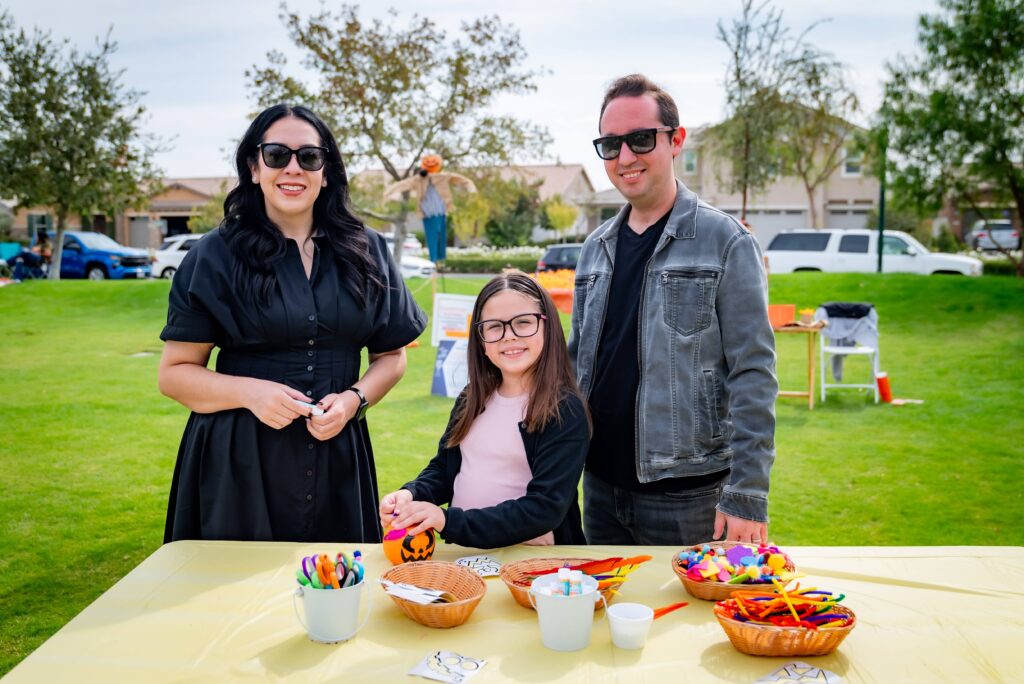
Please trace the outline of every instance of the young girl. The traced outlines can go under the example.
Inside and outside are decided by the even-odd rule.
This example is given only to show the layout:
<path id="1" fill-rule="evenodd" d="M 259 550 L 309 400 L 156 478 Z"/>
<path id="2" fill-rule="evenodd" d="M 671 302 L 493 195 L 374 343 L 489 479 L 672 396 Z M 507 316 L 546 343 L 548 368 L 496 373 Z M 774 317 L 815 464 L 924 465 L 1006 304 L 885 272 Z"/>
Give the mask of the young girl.
<path id="1" fill-rule="evenodd" d="M 526 274 L 512 270 L 494 278 L 481 290 L 472 313 L 473 330 L 468 343 L 469 384 L 457 400 L 437 454 L 416 479 L 382 498 L 380 512 L 383 527 L 407 528 L 412 534 L 434 527 L 446 541 L 469 547 L 494 548 L 518 543 L 541 544 L 585 544 L 576 492 L 588 449 L 590 425 L 588 413 L 577 389 L 556 307 L 548 293 Z"/>

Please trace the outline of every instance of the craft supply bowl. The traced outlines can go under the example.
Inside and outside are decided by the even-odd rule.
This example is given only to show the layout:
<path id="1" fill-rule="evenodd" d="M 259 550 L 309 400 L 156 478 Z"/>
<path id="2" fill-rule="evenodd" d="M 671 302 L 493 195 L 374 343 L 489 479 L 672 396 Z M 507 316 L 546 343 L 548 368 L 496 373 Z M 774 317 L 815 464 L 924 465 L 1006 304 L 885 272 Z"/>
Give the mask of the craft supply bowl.
<path id="1" fill-rule="evenodd" d="M 822 656 L 832 653 L 852 630 L 856 623 L 856 617 L 853 611 L 840 604 L 828 609 L 832 613 L 842 613 L 854 619 L 848 626 L 823 629 L 811 630 L 801 627 L 782 627 L 770 625 L 760 625 L 732 619 L 727 608 L 720 602 L 713 607 L 715 615 L 732 644 L 737 650 L 748 655 L 785 657 L 806 656 Z"/>
<path id="2" fill-rule="evenodd" d="M 420 604 L 388 594 L 398 607 L 412 620 L 428 627 L 449 628 L 463 624 L 470 616 L 487 591 L 485 583 L 477 573 L 454 563 L 435 561 L 422 561 L 414 563 L 407 563 L 395 566 L 382 575 L 381 579 L 396 583 L 407 583 L 421 587 L 446 591 L 456 597 L 457 601 L 446 603 Z"/>
<path id="3" fill-rule="evenodd" d="M 501 569 L 499 574 L 517 603 L 525 608 L 534 609 L 529 600 L 529 591 L 534 572 L 565 564 L 576 565 L 593 560 L 584 558 L 533 558 L 502 565 Z M 606 603 L 611 603 L 615 590 L 613 585 L 601 591 Z M 597 602 L 594 610 L 603 609 L 603 603 Z"/>
<path id="4" fill-rule="evenodd" d="M 697 581 L 690 579 L 679 557 L 680 553 L 689 551 L 706 544 L 718 553 L 720 551 L 725 552 L 736 546 L 755 546 L 749 543 L 725 541 L 715 541 L 690 547 L 674 554 L 671 563 L 674 572 L 690 595 L 703 600 L 718 601 L 729 598 L 733 591 L 745 589 L 764 588 L 769 589 L 773 586 L 769 583 L 753 583 L 729 584 L 724 582 L 707 580 Z M 787 557 L 787 562 L 784 569 L 791 572 L 795 570 L 792 560 Z"/>

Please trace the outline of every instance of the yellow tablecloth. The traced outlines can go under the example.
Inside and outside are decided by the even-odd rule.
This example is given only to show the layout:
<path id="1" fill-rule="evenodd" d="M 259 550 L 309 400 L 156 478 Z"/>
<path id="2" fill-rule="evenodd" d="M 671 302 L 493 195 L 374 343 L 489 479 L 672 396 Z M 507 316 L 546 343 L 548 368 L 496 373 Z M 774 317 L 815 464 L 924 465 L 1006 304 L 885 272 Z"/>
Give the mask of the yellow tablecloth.
<path id="1" fill-rule="evenodd" d="M 368 587 L 373 611 L 367 627 L 349 642 L 328 646 L 309 641 L 294 617 L 291 600 L 299 558 L 314 552 L 341 550 L 338 544 L 179 542 L 160 548 L 8 674 L 9 682 L 138 682 L 251 680 L 403 682 L 409 669 L 432 650 L 451 650 L 488 661 L 471 684 L 502 681 L 535 682 L 752 682 L 792 659 L 750 657 L 735 651 L 712 615 L 712 603 L 690 598 L 691 605 L 656 621 L 644 651 L 623 651 L 612 646 L 605 618 L 596 618 L 590 648 L 576 653 L 556 653 L 543 648 L 534 612 L 516 605 L 500 578 L 488 579 L 488 592 L 468 622 L 448 631 L 423 627 L 407 619 L 377 585 Z M 834 655 L 804 660 L 844 676 L 847 682 L 937 682 L 1022 681 L 1024 670 L 1024 549 L 1017 547 L 796 547 L 787 549 L 807 577 L 803 585 L 840 590 L 858 616 L 858 625 Z M 675 548 L 558 547 L 543 549 L 520 546 L 488 552 L 502 562 L 547 555 L 592 557 L 650 552 L 655 558 L 632 574 L 616 600 L 641 602 L 655 607 L 689 598 L 668 565 Z M 389 567 L 379 546 L 362 547 L 371 580 Z M 452 560 L 476 551 L 440 544 L 435 560 Z"/>

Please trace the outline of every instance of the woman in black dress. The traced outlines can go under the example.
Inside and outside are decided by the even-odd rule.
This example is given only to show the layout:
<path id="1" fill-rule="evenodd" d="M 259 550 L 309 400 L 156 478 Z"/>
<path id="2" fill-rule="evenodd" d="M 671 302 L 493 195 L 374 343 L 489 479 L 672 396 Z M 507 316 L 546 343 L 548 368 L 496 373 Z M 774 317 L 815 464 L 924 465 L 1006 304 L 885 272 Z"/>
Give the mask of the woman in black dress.
<path id="1" fill-rule="evenodd" d="M 173 279 L 159 373 L 160 391 L 192 410 L 180 445 L 170 495 L 164 541 L 195 539 L 380 542 L 375 466 L 363 414 L 399 381 L 407 365 L 404 347 L 421 333 L 427 321 L 405 286 L 380 234 L 366 228 L 348 209 L 347 175 L 334 137 L 322 121 L 307 108 L 276 105 L 256 116 L 235 154 L 240 184 L 227 195 L 223 224 L 193 245 Z M 370 364 L 360 378 L 360 354 L 366 348 Z M 215 371 L 206 368 L 213 348 L 218 346 Z"/>

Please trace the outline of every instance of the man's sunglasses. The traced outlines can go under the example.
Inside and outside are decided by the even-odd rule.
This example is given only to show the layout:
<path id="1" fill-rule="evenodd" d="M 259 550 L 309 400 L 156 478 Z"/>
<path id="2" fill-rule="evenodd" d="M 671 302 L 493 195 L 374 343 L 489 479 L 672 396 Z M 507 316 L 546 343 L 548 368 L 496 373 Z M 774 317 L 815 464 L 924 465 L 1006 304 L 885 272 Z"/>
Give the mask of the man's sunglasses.
<path id="1" fill-rule="evenodd" d="M 657 133 L 674 131 L 677 129 L 670 127 L 660 127 L 638 130 L 621 136 L 608 136 L 595 139 L 593 143 L 599 157 L 605 160 L 616 159 L 619 155 L 624 142 L 634 154 L 646 154 L 655 149 L 657 141 Z"/>
<path id="2" fill-rule="evenodd" d="M 270 168 L 279 169 L 285 168 L 290 162 L 292 155 L 296 156 L 299 166 L 303 169 L 309 171 L 317 171 L 323 168 L 326 158 L 327 148 L 319 146 L 303 146 L 297 149 L 292 149 L 284 145 L 276 143 L 265 143 L 257 146 L 260 150 L 264 164 Z"/>

